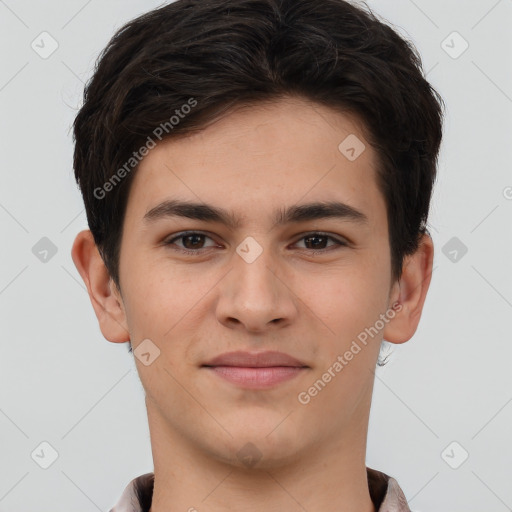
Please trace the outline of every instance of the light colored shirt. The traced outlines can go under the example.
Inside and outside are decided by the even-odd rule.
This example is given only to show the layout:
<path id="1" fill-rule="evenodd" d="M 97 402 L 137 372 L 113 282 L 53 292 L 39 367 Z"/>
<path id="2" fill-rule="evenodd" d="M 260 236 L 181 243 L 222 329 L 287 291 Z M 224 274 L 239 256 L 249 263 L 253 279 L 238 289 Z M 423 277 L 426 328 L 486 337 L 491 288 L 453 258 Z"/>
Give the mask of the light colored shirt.
<path id="1" fill-rule="evenodd" d="M 378 512 L 411 512 L 403 492 L 395 479 L 379 471 L 367 467 L 367 473 L 370 496 Z M 120 499 L 110 512 L 148 512 L 151 504 L 154 480 L 154 473 L 147 473 L 132 480 L 125 489 Z M 135 493 L 136 485 L 138 485 L 139 492 Z"/>

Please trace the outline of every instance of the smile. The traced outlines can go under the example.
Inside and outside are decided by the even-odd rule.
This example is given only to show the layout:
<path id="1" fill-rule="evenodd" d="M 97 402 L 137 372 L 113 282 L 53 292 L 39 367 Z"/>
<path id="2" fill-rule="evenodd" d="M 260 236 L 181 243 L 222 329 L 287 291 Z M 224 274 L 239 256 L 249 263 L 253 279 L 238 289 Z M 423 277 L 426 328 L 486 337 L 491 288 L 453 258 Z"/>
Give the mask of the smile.
<path id="1" fill-rule="evenodd" d="M 226 366 L 204 366 L 209 370 L 221 378 L 239 386 L 250 389 L 264 389 L 272 387 L 292 379 L 308 368 L 306 367 L 281 366 L 269 367 L 248 367 Z"/>

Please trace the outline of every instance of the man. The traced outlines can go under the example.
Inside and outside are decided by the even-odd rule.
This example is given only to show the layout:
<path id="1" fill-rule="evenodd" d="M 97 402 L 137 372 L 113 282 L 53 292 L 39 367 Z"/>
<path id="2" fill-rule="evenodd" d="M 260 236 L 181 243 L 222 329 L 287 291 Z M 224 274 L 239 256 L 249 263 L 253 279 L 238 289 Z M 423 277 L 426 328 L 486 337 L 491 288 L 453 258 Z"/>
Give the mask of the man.
<path id="1" fill-rule="evenodd" d="M 364 465 L 374 374 L 382 339 L 399 344 L 411 339 L 418 325 L 431 278 L 433 247 L 426 225 L 442 132 L 442 100 L 423 77 L 420 58 L 412 46 L 371 13 L 342 0 L 179 0 L 135 19 L 118 31 L 101 55 L 75 122 L 75 174 L 83 195 L 90 229 L 77 234 L 71 256 L 87 287 L 103 336 L 113 343 L 130 342 L 145 394 L 155 471 L 132 480 L 112 511 L 341 511 L 345 512 L 410 511 L 397 480 Z"/>

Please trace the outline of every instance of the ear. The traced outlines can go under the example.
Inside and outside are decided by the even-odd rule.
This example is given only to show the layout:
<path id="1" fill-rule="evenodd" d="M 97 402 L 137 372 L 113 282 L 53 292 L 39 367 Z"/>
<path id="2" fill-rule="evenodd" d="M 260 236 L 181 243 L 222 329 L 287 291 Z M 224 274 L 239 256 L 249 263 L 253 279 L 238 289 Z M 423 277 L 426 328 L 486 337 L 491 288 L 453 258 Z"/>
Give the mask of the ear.
<path id="1" fill-rule="evenodd" d="M 434 249 L 432 239 L 428 234 L 424 234 L 421 239 L 417 251 L 412 255 L 405 258 L 401 277 L 393 285 L 390 295 L 390 307 L 396 303 L 395 316 L 387 323 L 382 336 L 387 342 L 398 344 L 408 341 L 415 333 L 420 320 L 423 307 L 431 280 Z"/>
<path id="2" fill-rule="evenodd" d="M 91 230 L 83 230 L 76 236 L 71 253 L 73 261 L 85 284 L 103 336 L 108 340 L 115 343 L 121 343 L 131 340 L 127 327 L 125 311 L 120 292 L 110 276 L 96 245 Z"/>

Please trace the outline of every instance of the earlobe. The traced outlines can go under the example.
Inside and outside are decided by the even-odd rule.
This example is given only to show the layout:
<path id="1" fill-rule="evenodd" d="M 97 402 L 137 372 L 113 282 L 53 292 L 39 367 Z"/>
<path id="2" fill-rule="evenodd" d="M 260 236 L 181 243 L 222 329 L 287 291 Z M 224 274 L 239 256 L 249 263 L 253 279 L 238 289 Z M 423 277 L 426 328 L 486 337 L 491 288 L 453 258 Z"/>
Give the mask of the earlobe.
<path id="1" fill-rule="evenodd" d="M 85 284 L 102 333 L 107 340 L 117 343 L 126 342 L 130 340 L 129 332 L 126 326 L 126 317 L 120 294 L 112 280 L 94 241 L 91 230 L 83 230 L 76 236 L 71 253 L 73 261 Z"/>
<path id="2" fill-rule="evenodd" d="M 405 259 L 402 274 L 399 282 L 395 283 L 393 293 L 399 305 L 393 318 L 386 326 L 383 332 L 383 337 L 387 342 L 398 344 L 403 343 L 412 338 L 418 326 L 431 279 L 434 249 L 432 239 L 428 234 L 423 234 L 417 251 Z"/>

